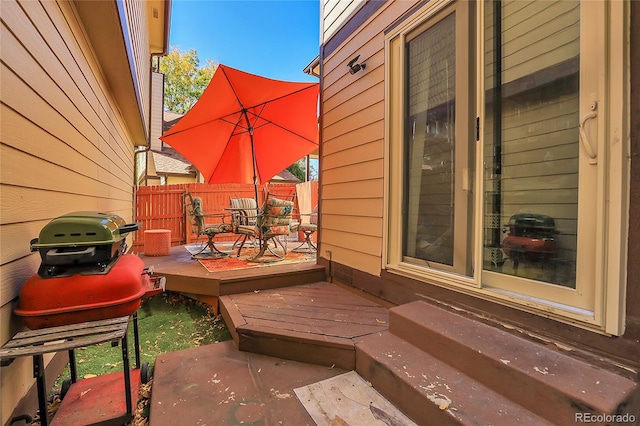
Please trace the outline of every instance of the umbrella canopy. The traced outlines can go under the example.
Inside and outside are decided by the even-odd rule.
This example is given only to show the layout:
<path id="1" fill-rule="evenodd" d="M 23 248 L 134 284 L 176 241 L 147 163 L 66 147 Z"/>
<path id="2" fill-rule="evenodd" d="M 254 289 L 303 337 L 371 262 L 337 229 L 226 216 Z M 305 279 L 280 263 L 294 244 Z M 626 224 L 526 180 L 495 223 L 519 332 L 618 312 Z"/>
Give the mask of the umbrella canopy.
<path id="1" fill-rule="evenodd" d="M 257 185 L 265 182 L 295 162 L 318 148 L 317 106 L 319 89 L 319 83 L 302 83 L 274 80 L 237 70 L 220 64 L 211 81 L 198 101 L 185 116 L 160 137 L 193 164 L 203 175 L 208 183 L 253 183 Z"/>

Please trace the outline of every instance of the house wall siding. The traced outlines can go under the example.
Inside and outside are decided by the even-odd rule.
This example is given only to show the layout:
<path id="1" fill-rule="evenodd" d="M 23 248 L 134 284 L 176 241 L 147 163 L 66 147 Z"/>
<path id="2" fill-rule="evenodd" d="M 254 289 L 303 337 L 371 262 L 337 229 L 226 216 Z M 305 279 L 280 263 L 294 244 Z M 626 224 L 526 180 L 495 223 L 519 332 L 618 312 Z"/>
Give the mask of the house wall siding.
<path id="1" fill-rule="evenodd" d="M 325 50 L 323 61 L 323 92 L 322 99 L 323 117 L 322 138 L 323 142 L 322 169 L 322 211 L 321 256 L 339 263 L 375 275 L 380 275 L 382 250 L 384 194 L 384 30 L 406 11 L 412 8 L 418 1 L 385 2 L 377 7 L 361 26 L 347 36 L 339 33 L 334 37 L 345 37 L 345 41 L 330 51 Z M 366 69 L 353 75 L 349 73 L 347 62 L 359 54 L 359 63 L 366 63 Z"/>
<path id="2" fill-rule="evenodd" d="M 149 71 L 149 34 L 145 31 L 139 31 L 140 28 L 146 28 L 147 24 L 147 9 L 145 1 L 141 0 L 122 2 L 126 17 L 126 29 L 128 32 L 128 39 L 131 40 L 131 54 L 134 60 L 134 69 L 133 73 L 137 88 L 137 93 L 139 97 L 139 106 L 145 128 L 147 128 L 150 121 L 151 107 L 151 93 L 150 89 L 152 76 Z"/>
<path id="3" fill-rule="evenodd" d="M 0 193 L 0 239 L 2 246 L 0 253 L 0 344 L 5 342 L 23 326 L 11 313 L 22 284 L 36 272 L 41 259 L 37 253 L 31 253 L 29 243 L 51 219 L 69 212 L 83 210 L 113 212 L 128 220 L 132 219 L 134 166 L 133 141 L 116 102 L 109 88 L 72 2 L 6 0 L 2 2 L 0 37 L 2 57 L 0 73 L 1 96 L 0 101 Z M 13 409 L 33 383 L 30 359 L 24 358 L 3 369 L 1 379 L 2 401 L 1 422 L 5 425 Z M 150 85 L 143 82 L 141 90 L 148 93 Z M 148 58 L 138 65 L 148 69 Z"/>
<path id="4" fill-rule="evenodd" d="M 163 103 L 164 87 L 164 74 L 156 72 L 152 72 L 152 97 L 153 101 L 151 107 L 150 146 L 152 150 L 161 150 L 162 146 L 162 141 L 158 138 L 162 135 L 163 123 L 163 109 L 164 101 Z"/>
<path id="5" fill-rule="evenodd" d="M 363 0 L 325 0 L 323 3 L 323 14 L 322 18 L 323 22 L 323 39 L 329 39 L 344 24 L 353 13 L 365 3 Z"/>

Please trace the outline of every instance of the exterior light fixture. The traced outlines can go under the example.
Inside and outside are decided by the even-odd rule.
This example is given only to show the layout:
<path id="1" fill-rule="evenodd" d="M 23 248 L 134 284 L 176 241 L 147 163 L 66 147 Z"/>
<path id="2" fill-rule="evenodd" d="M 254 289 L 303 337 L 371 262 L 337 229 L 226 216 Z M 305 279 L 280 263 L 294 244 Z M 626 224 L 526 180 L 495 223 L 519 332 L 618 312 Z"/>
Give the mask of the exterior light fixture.
<path id="1" fill-rule="evenodd" d="M 365 69 L 366 65 L 365 63 L 357 64 L 358 58 L 359 60 L 359 55 L 357 56 L 348 62 L 347 66 L 349 67 L 349 71 L 352 75 L 356 73 L 362 69 L 363 70 Z"/>

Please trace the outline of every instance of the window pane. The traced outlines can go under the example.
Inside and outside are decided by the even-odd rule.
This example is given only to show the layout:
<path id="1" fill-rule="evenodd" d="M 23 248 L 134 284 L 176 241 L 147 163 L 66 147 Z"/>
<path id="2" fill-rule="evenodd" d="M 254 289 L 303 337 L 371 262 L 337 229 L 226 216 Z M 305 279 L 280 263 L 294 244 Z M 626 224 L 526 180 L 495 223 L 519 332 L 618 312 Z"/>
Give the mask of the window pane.
<path id="1" fill-rule="evenodd" d="M 485 191 L 484 206 L 484 269 L 575 288 L 578 204 L 579 108 L 579 1 L 552 1 L 490 2 L 485 11 L 485 87 L 484 166 Z"/>
<path id="2" fill-rule="evenodd" d="M 455 14 L 451 14 L 408 42 L 406 46 L 406 65 L 407 81 L 406 94 L 407 104 L 405 154 L 404 198 L 403 221 L 405 229 L 403 235 L 403 256 L 452 266 L 454 262 L 453 231 L 455 190 L 454 186 L 455 108 L 455 79 L 456 75 L 455 50 Z"/>

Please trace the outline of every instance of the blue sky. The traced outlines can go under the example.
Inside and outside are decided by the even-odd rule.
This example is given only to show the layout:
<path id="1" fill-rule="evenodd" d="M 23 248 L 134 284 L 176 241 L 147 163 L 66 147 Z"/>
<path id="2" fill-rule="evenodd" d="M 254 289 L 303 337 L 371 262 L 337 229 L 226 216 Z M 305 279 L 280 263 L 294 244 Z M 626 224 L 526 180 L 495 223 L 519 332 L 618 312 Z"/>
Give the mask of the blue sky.
<path id="1" fill-rule="evenodd" d="M 172 0 L 170 46 L 176 46 L 185 51 L 196 49 L 202 66 L 206 59 L 248 72 L 279 80 L 318 82 L 317 78 L 304 74 L 302 70 L 319 54 L 319 0 Z"/>

